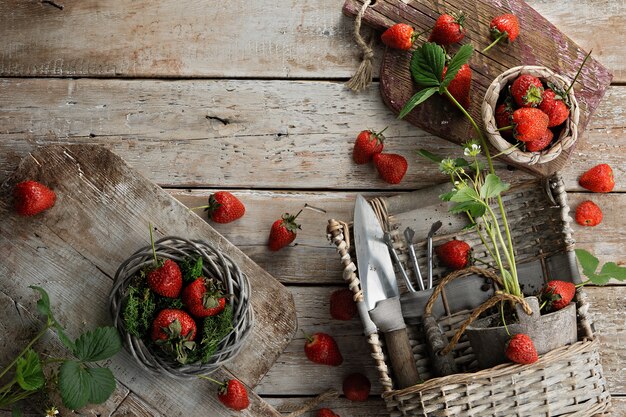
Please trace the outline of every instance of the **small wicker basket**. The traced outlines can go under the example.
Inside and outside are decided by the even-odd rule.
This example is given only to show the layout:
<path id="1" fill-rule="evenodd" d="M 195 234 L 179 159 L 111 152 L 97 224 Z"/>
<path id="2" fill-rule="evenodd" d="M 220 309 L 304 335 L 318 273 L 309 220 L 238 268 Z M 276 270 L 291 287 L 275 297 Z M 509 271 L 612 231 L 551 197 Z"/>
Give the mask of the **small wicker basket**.
<path id="1" fill-rule="evenodd" d="M 444 288 L 433 315 L 415 315 L 417 308 L 413 303 L 403 311 L 415 361 L 424 382 L 401 390 L 394 389 L 393 371 L 390 367 L 382 338 L 376 333 L 369 336 L 368 341 L 384 392 L 382 396 L 391 417 L 403 416 L 538 417 L 603 415 L 610 407 L 610 396 L 600 361 L 598 341 L 594 336 L 586 294 L 580 288 L 576 295 L 578 342 L 559 348 L 541 356 L 539 361 L 530 365 L 505 364 L 480 371 L 466 335 L 462 336 L 450 354 L 456 374 L 441 376 L 441 358 L 431 352 L 442 348 L 441 335 L 450 340 L 476 307 L 492 295 L 483 288 L 485 279 L 475 274 L 460 281 L 456 287 L 452 282 Z M 563 181 L 558 176 L 544 180 L 536 180 L 511 188 L 503 197 L 516 250 L 516 258 L 522 286 L 527 294 L 537 292 L 549 279 L 569 279 L 580 282 L 569 224 L 569 211 Z M 390 231 L 400 260 L 411 277 L 415 275 L 409 265 L 408 246 L 402 238 L 402 228 L 408 225 L 415 227 L 415 221 L 429 223 L 441 217 L 446 205 L 432 200 L 443 191 L 440 186 L 408 194 L 375 199 L 370 202 L 375 210 L 384 229 Z M 344 270 L 343 276 L 359 301 L 363 297 L 350 246 L 350 225 L 329 219 L 328 236 L 338 250 Z M 462 226 L 452 225 L 458 231 L 435 237 L 435 246 L 456 236 L 472 245 L 473 257 L 489 262 L 487 251 L 475 231 L 462 231 Z M 412 242 L 422 268 L 426 265 L 427 254 L 425 241 Z M 442 282 L 447 270 L 438 264 L 434 266 L 435 287 Z M 467 301 L 484 290 L 484 298 L 470 306 Z M 401 298 L 422 293 L 408 293 L 404 290 Z M 435 331 L 426 318 L 434 321 Z"/>
<path id="2" fill-rule="evenodd" d="M 203 257 L 203 273 L 208 277 L 213 277 L 221 280 L 228 294 L 232 295 L 230 302 L 233 308 L 233 329 L 219 344 L 218 349 L 207 364 L 195 363 L 182 365 L 171 358 L 150 349 L 142 339 L 129 334 L 126 330 L 121 316 L 127 296 L 127 287 L 137 272 L 144 267 L 153 264 L 153 254 L 151 245 L 141 248 L 121 264 L 116 274 L 109 301 L 114 325 L 122 335 L 125 348 L 136 360 L 143 369 L 152 373 L 165 374 L 178 379 L 187 379 L 202 375 L 210 374 L 234 358 L 243 346 L 247 337 L 251 334 L 254 320 L 253 312 L 250 301 L 250 285 L 247 277 L 232 259 L 206 242 L 189 240 L 172 236 L 155 241 L 155 249 L 158 257 L 180 262 L 189 257 Z"/>
<path id="3" fill-rule="evenodd" d="M 509 156 L 512 160 L 523 164 L 532 165 L 550 162 L 558 157 L 561 153 L 574 145 L 578 138 L 578 126 L 580 115 L 580 110 L 572 88 L 568 94 L 571 105 L 570 116 L 566 121 L 558 137 L 550 147 L 540 152 L 524 152 L 502 137 L 498 129 L 495 118 L 495 112 L 502 90 L 521 74 L 529 74 L 551 83 L 566 91 L 569 83 L 561 76 L 544 67 L 538 66 L 520 66 L 509 69 L 496 78 L 488 88 L 482 106 L 482 117 L 489 141 L 498 151 Z"/>

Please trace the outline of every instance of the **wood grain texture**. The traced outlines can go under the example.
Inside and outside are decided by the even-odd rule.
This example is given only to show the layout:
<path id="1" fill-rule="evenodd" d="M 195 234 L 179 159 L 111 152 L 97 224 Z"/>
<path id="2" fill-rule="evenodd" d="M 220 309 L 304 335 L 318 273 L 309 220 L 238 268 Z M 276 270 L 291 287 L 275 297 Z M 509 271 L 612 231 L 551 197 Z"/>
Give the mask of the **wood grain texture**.
<path id="1" fill-rule="evenodd" d="M 188 1 L 183 8 L 174 0 L 158 2 L 121 0 L 103 2 L 95 0 L 58 0 L 64 10 L 36 1 L 9 0 L 0 3 L 0 35 L 3 40 L 0 50 L 0 74 L 14 76 L 56 76 L 269 77 L 349 78 L 357 68 L 360 52 L 352 40 L 353 20 L 341 15 L 342 0 L 320 0 L 313 3 L 303 0 L 250 2 L 239 0 L 216 6 L 211 2 Z M 620 32 L 626 23 L 623 2 L 611 0 L 530 0 L 528 3 L 586 50 L 593 49 L 598 59 L 614 73 L 616 82 L 626 82 L 626 63 L 620 37 L 611 35 Z M 382 55 L 383 47 L 378 42 L 375 51 L 378 58 Z M 375 75 L 380 67 L 378 59 L 374 63 Z M 76 36 L 75 30 L 81 27 L 81 36 Z"/>
<path id="2" fill-rule="evenodd" d="M 70 334 L 75 334 L 89 326 L 110 324 L 107 302 L 112 283 L 111 279 L 120 263 L 138 248 L 148 243 L 146 226 L 150 221 L 161 234 L 206 240 L 232 258 L 249 278 L 252 289 L 251 300 L 256 319 L 252 334 L 240 354 L 214 376 L 219 379 L 233 375 L 249 386 L 255 386 L 271 366 L 295 332 L 295 310 L 292 297 L 278 282 L 206 224 L 156 186 L 139 176 L 116 156 L 101 147 L 69 147 L 54 146 L 41 149 L 25 159 L 14 176 L 3 186 L 0 211 L 5 219 L 0 226 L 0 248 L 5 255 L 0 262 L 3 291 L 13 299 L 31 303 L 35 296 L 27 285 L 41 285 L 48 290 L 55 306 L 57 319 L 66 325 Z M 206 381 L 192 380 L 174 384 L 167 378 L 147 374 L 139 369 L 131 356 L 124 352 L 111 361 L 111 365 L 118 380 L 167 415 L 186 415 L 193 412 L 208 412 L 215 416 L 227 415 L 215 395 L 216 387 Z M 54 188 L 58 196 L 56 206 L 38 218 L 19 218 L 10 207 L 12 184 L 26 178 L 42 181 Z M 252 405 L 244 415 L 257 416 L 272 416 L 276 413 L 256 396 L 251 394 Z"/>
<path id="3" fill-rule="evenodd" d="M 368 8 L 363 17 L 364 22 L 381 31 L 399 22 L 408 23 L 420 33 L 432 27 L 437 17 L 451 7 L 464 11 L 468 17 L 465 24 L 467 32 L 462 44 L 473 44 L 475 51 L 469 62 L 472 69 L 471 105 L 468 111 L 482 129 L 481 105 L 487 89 L 494 79 L 509 68 L 525 65 L 541 65 L 572 80 L 587 53 L 522 0 L 511 0 L 503 2 L 498 0 L 462 1 L 444 5 L 426 0 L 415 0 L 408 2 L 400 0 L 381 0 Z M 471 124 L 459 110 L 444 97 L 437 95 L 419 106 L 405 117 L 407 121 L 429 132 L 456 143 L 463 143 L 475 135 Z M 384 101 L 396 114 L 421 87 L 416 86 L 409 69 L 412 52 L 400 51 L 387 48 L 381 71 L 381 92 Z M 592 57 L 582 70 L 574 88 L 580 111 L 580 119 L 578 124 L 579 142 L 584 138 L 583 134 L 589 119 L 599 104 L 612 77 L 608 70 Z M 510 45 L 500 44 L 485 54 L 480 51 L 490 44 L 489 25 L 491 18 L 506 11 L 518 16 L 523 34 Z M 550 162 L 532 165 L 517 163 L 505 155 L 499 156 L 503 161 L 539 176 L 546 176 L 563 168 L 569 156 L 575 149 L 575 144 Z M 362 7 L 363 0 L 345 0 L 344 13 L 355 16 Z M 454 55 L 459 45 L 451 45 L 447 52 Z"/>
<path id="4" fill-rule="evenodd" d="M 164 186 L 312 189 L 415 189 L 446 180 L 435 166 L 416 156 L 415 149 L 425 148 L 443 155 L 461 155 L 458 147 L 395 118 L 382 102 L 375 87 L 357 96 L 346 90 L 343 84 L 330 82 L 238 81 L 166 81 L 3 79 L 0 83 L 0 102 L 4 103 L 0 115 L 0 178 L 10 174 L 22 157 L 37 146 L 49 143 L 72 144 L 101 144 L 114 151 L 147 178 Z M 626 116 L 626 87 L 611 87 L 590 124 L 585 139 L 576 150 L 576 162 L 565 167 L 563 173 L 568 190 L 579 190 L 576 177 L 597 163 L 610 163 L 616 174 L 616 191 L 626 191 L 626 139 L 623 121 Z M 381 129 L 388 125 L 386 148 L 389 152 L 400 153 L 408 159 L 410 169 L 400 185 L 390 186 L 382 181 L 371 164 L 357 166 L 352 162 L 351 155 L 355 137 L 363 128 Z M 501 163 L 497 171 L 508 178 L 528 178 L 518 172 L 508 173 Z"/>

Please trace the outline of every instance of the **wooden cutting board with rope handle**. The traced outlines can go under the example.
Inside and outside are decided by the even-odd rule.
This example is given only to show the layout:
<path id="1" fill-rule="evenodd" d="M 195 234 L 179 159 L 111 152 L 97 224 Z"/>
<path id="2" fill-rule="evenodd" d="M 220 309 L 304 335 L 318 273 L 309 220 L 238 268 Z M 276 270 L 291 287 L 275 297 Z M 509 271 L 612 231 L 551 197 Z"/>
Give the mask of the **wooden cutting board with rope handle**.
<path id="1" fill-rule="evenodd" d="M 381 32 L 398 22 L 412 25 L 417 33 L 427 31 L 416 41 L 417 45 L 425 42 L 435 21 L 441 13 L 462 11 L 466 14 L 465 25 L 467 32 L 461 44 L 472 43 L 475 51 L 469 63 L 473 71 L 470 114 L 482 129 L 481 106 L 487 88 L 495 78 L 507 69 L 522 65 L 542 65 L 572 81 L 587 53 L 525 2 L 520 0 L 438 1 L 414 0 L 372 0 L 363 15 L 362 23 Z M 463 143 L 475 136 L 470 123 L 446 98 L 436 95 L 405 116 L 407 121 L 429 132 L 455 143 Z M 380 73 L 380 86 L 383 100 L 396 114 L 419 89 L 412 79 L 409 67 L 412 51 L 400 51 L 386 48 Z M 583 132 L 611 82 L 612 74 L 591 56 L 585 65 L 573 88 L 580 107 L 580 118 L 578 126 L 578 141 L 585 140 Z M 501 42 L 486 53 L 480 52 L 492 42 L 489 31 L 489 24 L 492 18 L 505 13 L 514 13 L 520 21 L 520 35 L 513 43 Z M 519 164 L 504 155 L 499 158 L 508 163 L 538 176 L 546 176 L 563 168 L 574 149 L 575 145 L 560 154 L 555 160 L 546 163 L 533 165 Z M 364 0 L 346 0 L 343 10 L 346 15 L 357 16 L 363 5 Z M 452 55 L 457 51 L 460 45 L 455 43 L 447 51 Z"/>

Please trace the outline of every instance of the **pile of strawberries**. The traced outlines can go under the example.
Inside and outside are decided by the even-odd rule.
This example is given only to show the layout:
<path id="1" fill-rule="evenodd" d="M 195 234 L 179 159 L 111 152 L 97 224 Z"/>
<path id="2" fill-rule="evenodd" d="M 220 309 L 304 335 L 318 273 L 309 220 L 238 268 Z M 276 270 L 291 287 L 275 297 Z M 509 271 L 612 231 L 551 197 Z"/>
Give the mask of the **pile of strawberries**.
<path id="1" fill-rule="evenodd" d="M 355 142 L 353 150 L 353 159 L 356 164 L 366 164 L 373 161 L 375 166 L 378 171 L 381 178 L 386 182 L 390 184 L 399 184 L 405 175 L 408 168 L 408 162 L 402 155 L 391 153 L 383 153 L 385 137 L 382 135 L 386 128 L 379 132 L 375 132 L 372 130 L 365 130 L 359 133 Z"/>

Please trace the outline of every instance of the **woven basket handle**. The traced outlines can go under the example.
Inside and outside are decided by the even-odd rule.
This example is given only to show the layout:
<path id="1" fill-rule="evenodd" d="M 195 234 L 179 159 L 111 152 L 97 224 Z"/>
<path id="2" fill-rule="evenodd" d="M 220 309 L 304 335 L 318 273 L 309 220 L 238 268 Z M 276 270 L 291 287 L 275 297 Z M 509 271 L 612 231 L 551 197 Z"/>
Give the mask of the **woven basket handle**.
<path id="1" fill-rule="evenodd" d="M 464 333 L 467 327 L 485 311 L 491 308 L 501 301 L 509 301 L 521 304 L 527 314 L 532 314 L 532 310 L 523 298 L 498 291 L 495 295 L 473 310 L 472 314 L 466 319 L 457 331 L 446 347 L 436 354 L 443 356 L 451 352 L 458 342 Z M 502 286 L 502 282 L 498 276 L 492 272 L 483 268 L 472 266 L 471 267 L 451 273 L 444 278 L 435 289 L 428 302 L 425 307 L 424 313 L 424 317 L 431 317 L 434 304 L 446 285 L 454 280 L 474 274 L 481 275 Z"/>

